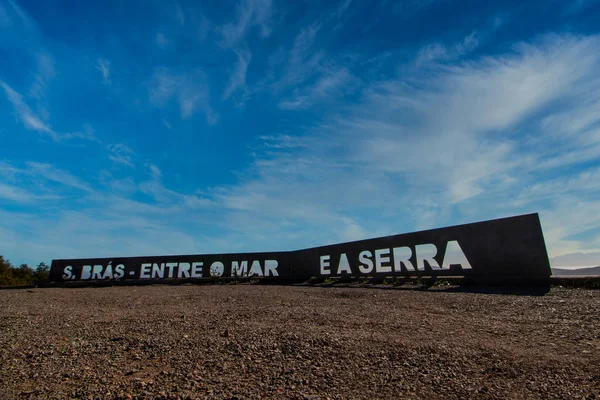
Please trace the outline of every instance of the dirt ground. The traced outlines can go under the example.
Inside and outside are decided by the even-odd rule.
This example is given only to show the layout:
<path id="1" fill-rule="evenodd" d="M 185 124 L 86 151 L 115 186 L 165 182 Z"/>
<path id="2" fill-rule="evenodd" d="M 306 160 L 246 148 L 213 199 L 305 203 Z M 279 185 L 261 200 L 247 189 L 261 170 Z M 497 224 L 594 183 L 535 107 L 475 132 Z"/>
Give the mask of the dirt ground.
<path id="1" fill-rule="evenodd" d="M 554 288 L 542 296 L 470 293 L 431 289 L 426 291 L 376 288 L 242 285 L 206 285 L 0 290 L 0 398 L 291 398 L 306 399 L 333 398 L 512 399 L 529 398 L 600 399 L 600 290 Z"/>

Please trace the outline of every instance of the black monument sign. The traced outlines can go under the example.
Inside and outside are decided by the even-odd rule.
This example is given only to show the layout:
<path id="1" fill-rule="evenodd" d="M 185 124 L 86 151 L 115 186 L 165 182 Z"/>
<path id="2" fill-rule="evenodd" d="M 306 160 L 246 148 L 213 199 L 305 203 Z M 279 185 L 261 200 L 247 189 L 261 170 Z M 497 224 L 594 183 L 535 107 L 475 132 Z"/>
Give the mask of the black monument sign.
<path id="1" fill-rule="evenodd" d="M 156 281 L 190 280 L 214 277 L 234 278 L 239 277 L 255 277 L 273 280 L 299 280 L 313 277 L 378 276 L 463 276 L 481 281 L 541 282 L 549 279 L 551 271 L 538 214 L 530 214 L 520 216 L 410 233 L 287 252 L 160 256 L 87 259 L 67 259 L 53 260 L 49 279 L 59 282 L 123 280 Z"/>

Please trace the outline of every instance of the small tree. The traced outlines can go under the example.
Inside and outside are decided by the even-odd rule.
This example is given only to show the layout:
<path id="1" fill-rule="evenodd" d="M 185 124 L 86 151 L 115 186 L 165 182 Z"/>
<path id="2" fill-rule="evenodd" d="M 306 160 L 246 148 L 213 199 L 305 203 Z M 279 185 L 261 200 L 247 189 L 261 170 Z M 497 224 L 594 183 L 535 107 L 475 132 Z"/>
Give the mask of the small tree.
<path id="1" fill-rule="evenodd" d="M 0 256 L 0 285 L 3 286 L 12 285 L 12 271 L 13 267 L 11 263 L 7 260 L 5 260 L 3 256 Z"/>
<path id="2" fill-rule="evenodd" d="M 28 283 L 33 279 L 33 275 L 34 273 L 33 269 L 26 264 L 21 264 L 18 269 L 15 270 L 15 274 L 17 279 L 18 279 L 24 283 Z"/>
<path id="3" fill-rule="evenodd" d="M 42 282 L 47 281 L 49 280 L 49 276 L 50 266 L 45 263 L 46 262 L 41 262 L 37 267 L 33 277 L 35 282 Z"/>

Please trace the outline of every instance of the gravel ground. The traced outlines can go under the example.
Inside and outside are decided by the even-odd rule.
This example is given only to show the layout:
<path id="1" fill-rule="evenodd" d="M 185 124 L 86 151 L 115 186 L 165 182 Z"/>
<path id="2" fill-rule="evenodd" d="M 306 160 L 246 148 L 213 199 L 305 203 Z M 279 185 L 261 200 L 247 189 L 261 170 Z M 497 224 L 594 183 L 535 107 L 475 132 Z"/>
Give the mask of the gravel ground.
<path id="1" fill-rule="evenodd" d="M 544 296 L 467 293 L 460 292 L 344 287 L 239 285 L 163 286 L 6 290 L 0 291 L 0 398 L 218 398 L 406 398 L 441 399 L 600 398 L 600 290 L 554 288 Z"/>

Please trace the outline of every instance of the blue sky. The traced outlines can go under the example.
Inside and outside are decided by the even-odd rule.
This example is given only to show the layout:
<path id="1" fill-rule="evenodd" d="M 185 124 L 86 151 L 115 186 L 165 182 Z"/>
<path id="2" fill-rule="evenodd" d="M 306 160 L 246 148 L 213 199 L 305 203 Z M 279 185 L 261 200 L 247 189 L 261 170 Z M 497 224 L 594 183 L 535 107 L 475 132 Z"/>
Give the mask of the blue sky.
<path id="1" fill-rule="evenodd" d="M 550 255 L 572 264 L 600 264 L 600 1 L 450 1 L 446 0 L 318 1 L 112 1 L 100 2 L 0 0 L 0 253 L 14 262 L 35 264 L 55 258 L 287 250 L 539 211 Z"/>

